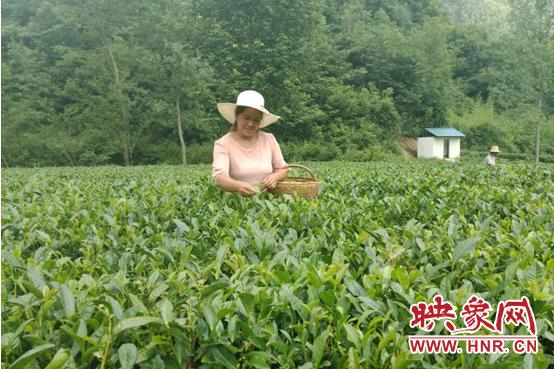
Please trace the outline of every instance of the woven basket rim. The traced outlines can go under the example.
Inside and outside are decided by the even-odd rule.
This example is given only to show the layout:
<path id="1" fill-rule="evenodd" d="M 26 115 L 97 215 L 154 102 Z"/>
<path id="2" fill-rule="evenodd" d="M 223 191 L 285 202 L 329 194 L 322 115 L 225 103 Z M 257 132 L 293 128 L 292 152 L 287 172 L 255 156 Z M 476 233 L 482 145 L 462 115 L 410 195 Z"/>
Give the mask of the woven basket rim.
<path id="1" fill-rule="evenodd" d="M 297 193 L 304 198 L 312 198 L 317 197 L 321 184 L 310 169 L 304 166 L 296 164 L 292 164 L 288 167 L 299 167 L 307 171 L 311 174 L 311 177 L 299 176 L 295 176 L 287 177 L 278 182 L 275 188 L 270 191 L 281 194 L 292 194 Z"/>
<path id="2" fill-rule="evenodd" d="M 308 177 L 288 177 L 284 179 L 278 182 L 281 183 L 293 183 L 297 182 L 302 183 L 319 183 L 319 181 L 313 179 Z"/>

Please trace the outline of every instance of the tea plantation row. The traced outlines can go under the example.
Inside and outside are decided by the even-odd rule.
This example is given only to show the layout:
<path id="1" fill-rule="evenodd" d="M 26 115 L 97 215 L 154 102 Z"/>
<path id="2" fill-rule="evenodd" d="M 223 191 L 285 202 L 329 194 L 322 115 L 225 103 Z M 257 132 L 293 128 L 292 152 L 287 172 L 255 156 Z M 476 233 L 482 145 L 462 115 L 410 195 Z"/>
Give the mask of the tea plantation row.
<path id="1" fill-rule="evenodd" d="M 211 183 L 209 166 L 179 166 L 76 168 L 4 169 L 2 179 L 2 368 L 192 368 L 523 368 L 546 368 L 554 363 L 554 165 L 514 162 L 491 168 L 469 163 L 455 164 L 432 161 L 402 161 L 378 163 L 309 163 L 324 184 L 318 199 L 306 200 L 262 194 L 249 198 L 225 195 Z M 410 354 L 407 340 L 419 331 L 409 327 L 411 303 L 429 301 L 439 293 L 459 308 L 474 293 L 496 306 L 500 300 L 528 297 L 536 317 L 540 347 L 538 354 Z M 508 334 L 527 334 L 524 326 L 510 326 Z M 441 323 L 433 334 L 448 334 Z"/>

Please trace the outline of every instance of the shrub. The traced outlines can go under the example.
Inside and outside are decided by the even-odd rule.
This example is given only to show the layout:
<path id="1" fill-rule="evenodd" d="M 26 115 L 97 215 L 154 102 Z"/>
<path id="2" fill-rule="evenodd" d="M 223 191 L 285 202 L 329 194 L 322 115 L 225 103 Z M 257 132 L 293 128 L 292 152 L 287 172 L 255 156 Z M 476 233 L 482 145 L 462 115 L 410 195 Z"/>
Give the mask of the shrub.
<path id="1" fill-rule="evenodd" d="M 340 156 L 340 160 L 357 162 L 376 161 L 384 160 L 387 156 L 386 152 L 381 145 L 374 145 L 362 149 L 358 149 L 354 147 L 350 147 Z"/>
<path id="2" fill-rule="evenodd" d="M 285 160 L 289 162 L 296 161 L 328 161 L 337 159 L 340 154 L 340 149 L 335 145 L 333 143 L 320 140 L 314 141 L 292 142 L 280 144 Z"/>
<path id="3" fill-rule="evenodd" d="M 212 163 L 213 159 L 213 144 L 193 144 L 187 147 L 187 164 L 208 164 Z"/>

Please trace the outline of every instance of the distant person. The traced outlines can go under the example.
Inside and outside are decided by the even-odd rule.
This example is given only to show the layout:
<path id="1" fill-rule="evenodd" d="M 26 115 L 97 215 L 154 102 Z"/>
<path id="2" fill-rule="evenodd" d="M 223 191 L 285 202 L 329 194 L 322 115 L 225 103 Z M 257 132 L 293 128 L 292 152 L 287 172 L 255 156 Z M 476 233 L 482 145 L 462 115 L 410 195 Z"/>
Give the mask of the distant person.
<path id="1" fill-rule="evenodd" d="M 279 145 L 272 133 L 264 133 L 261 129 L 277 121 L 280 117 L 269 112 L 264 106 L 264 97 L 259 93 L 252 90 L 242 91 L 238 96 L 236 103 L 218 103 L 217 108 L 220 113 L 232 126 L 229 132 L 215 142 L 213 153 L 213 168 L 212 175 L 216 185 L 227 192 L 236 192 L 243 196 L 250 196 L 257 193 L 256 185 L 270 189 L 275 188 L 278 182 L 288 176 L 287 164 L 284 159 Z"/>
<path id="2" fill-rule="evenodd" d="M 496 158 L 498 154 L 500 151 L 498 147 L 499 146 L 492 146 L 489 151 L 489 153 L 485 158 L 483 163 L 489 166 L 495 166 L 496 164 Z"/>

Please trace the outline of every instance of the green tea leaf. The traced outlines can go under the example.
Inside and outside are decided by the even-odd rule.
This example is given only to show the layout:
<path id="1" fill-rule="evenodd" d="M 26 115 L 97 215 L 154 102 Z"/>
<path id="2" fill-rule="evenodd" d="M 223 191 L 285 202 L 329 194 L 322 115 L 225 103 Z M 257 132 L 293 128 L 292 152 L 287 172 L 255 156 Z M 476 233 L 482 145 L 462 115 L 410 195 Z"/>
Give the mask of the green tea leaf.
<path id="1" fill-rule="evenodd" d="M 131 343 L 125 343 L 119 347 L 118 351 L 118 355 L 119 361 L 123 369 L 132 369 L 136 361 L 138 356 L 138 352 L 136 346 Z"/>
<path id="2" fill-rule="evenodd" d="M 52 344 L 45 344 L 34 348 L 26 352 L 22 355 L 9 366 L 8 369 L 20 369 L 25 368 L 27 364 L 44 353 L 54 348 L 56 346 Z"/>
<path id="3" fill-rule="evenodd" d="M 323 331 L 314 341 L 312 347 L 312 363 L 313 361 L 315 367 L 318 367 L 320 362 L 323 357 L 324 352 L 325 348 L 325 343 L 329 334 L 329 332 L 327 331 Z"/>
<path id="4" fill-rule="evenodd" d="M 40 269 L 37 265 L 33 264 L 28 264 L 27 267 L 27 274 L 32 283 L 37 289 L 42 290 L 42 288 L 47 285 L 46 284 L 44 277 Z"/>
<path id="5" fill-rule="evenodd" d="M 472 237 L 474 238 L 469 238 L 462 241 L 457 244 L 455 249 L 454 250 L 453 254 L 453 258 L 455 261 L 473 252 L 475 249 L 479 239 L 478 237 Z"/>
<path id="6" fill-rule="evenodd" d="M 190 227 L 186 224 L 180 220 L 178 219 L 173 219 L 173 221 L 176 225 L 178 229 L 184 232 L 186 232 L 190 231 Z"/>
<path id="7" fill-rule="evenodd" d="M 69 318 L 75 314 L 75 298 L 73 294 L 69 288 L 66 284 L 61 284 L 59 290 L 60 298 L 64 312 L 64 315 L 68 318 Z"/>
<path id="8" fill-rule="evenodd" d="M 221 279 L 212 283 L 208 286 L 202 290 L 201 295 L 203 299 L 205 299 L 210 296 L 214 293 L 220 290 L 229 288 L 230 284 L 230 282 L 226 279 Z"/>
<path id="9" fill-rule="evenodd" d="M 360 347 L 360 336 L 361 336 L 358 330 L 351 325 L 347 323 L 344 323 L 344 328 L 346 332 L 348 340 L 353 343 L 356 347 Z"/>
<path id="10" fill-rule="evenodd" d="M 202 310 L 204 316 L 210 328 L 210 330 L 213 330 L 218 321 L 216 313 L 212 307 L 210 306 L 204 306 Z"/>
<path id="11" fill-rule="evenodd" d="M 110 296 L 106 296 L 106 300 L 110 305 L 114 314 L 114 315 L 117 319 L 121 319 L 122 315 L 123 317 L 123 312 L 121 306 L 117 300 Z"/>
<path id="12" fill-rule="evenodd" d="M 161 317 L 165 325 L 168 325 L 169 322 L 171 322 L 175 319 L 175 315 L 173 311 L 173 306 L 169 300 L 165 299 L 161 302 L 160 307 L 160 311 Z"/>
<path id="13" fill-rule="evenodd" d="M 160 318 L 156 317 L 132 317 L 134 318 L 129 318 L 122 321 L 115 326 L 113 332 L 114 336 L 117 335 L 125 330 L 135 328 L 141 327 L 145 325 L 156 323 L 161 324 L 162 322 Z"/>
<path id="14" fill-rule="evenodd" d="M 167 284 L 163 283 L 162 283 L 151 292 L 149 296 L 149 300 L 152 302 L 156 301 L 158 297 L 162 295 L 163 293 L 169 289 L 169 287 Z"/>
<path id="15" fill-rule="evenodd" d="M 231 369 L 237 368 L 239 364 L 238 360 L 234 356 L 230 350 L 226 346 L 220 345 L 215 345 L 217 346 L 212 346 L 208 348 L 208 352 L 212 355 L 215 360 L 225 366 L 226 368 Z"/>
<path id="16" fill-rule="evenodd" d="M 251 352 L 246 355 L 246 357 L 248 364 L 258 369 L 269 369 L 270 367 L 267 362 L 267 359 L 269 359 L 268 354 L 264 352 Z"/>
<path id="17" fill-rule="evenodd" d="M 64 349 L 60 349 L 55 355 L 53 359 L 50 362 L 44 369 L 59 369 L 63 367 L 66 363 L 69 358 L 68 350 Z"/>

